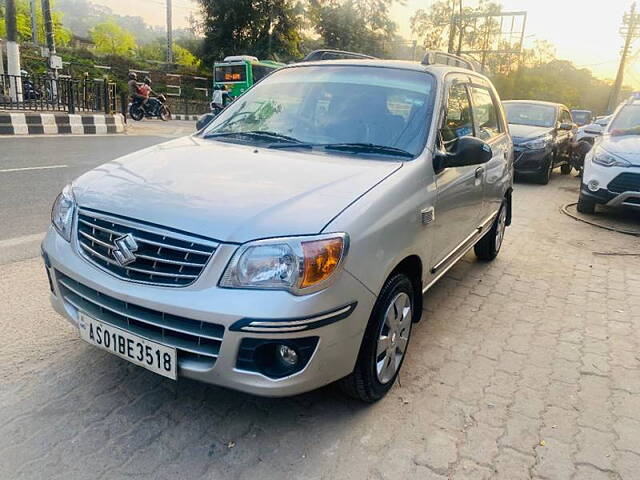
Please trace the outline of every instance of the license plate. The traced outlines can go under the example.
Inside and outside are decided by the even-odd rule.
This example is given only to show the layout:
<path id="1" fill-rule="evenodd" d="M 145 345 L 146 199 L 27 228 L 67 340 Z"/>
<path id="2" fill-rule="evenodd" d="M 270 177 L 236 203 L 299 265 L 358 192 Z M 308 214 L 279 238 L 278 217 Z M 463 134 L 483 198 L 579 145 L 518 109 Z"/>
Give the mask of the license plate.
<path id="1" fill-rule="evenodd" d="M 176 351 L 175 349 L 146 339 L 88 316 L 79 311 L 78 322 L 80 337 L 85 341 L 151 371 L 174 380 L 177 378 Z"/>

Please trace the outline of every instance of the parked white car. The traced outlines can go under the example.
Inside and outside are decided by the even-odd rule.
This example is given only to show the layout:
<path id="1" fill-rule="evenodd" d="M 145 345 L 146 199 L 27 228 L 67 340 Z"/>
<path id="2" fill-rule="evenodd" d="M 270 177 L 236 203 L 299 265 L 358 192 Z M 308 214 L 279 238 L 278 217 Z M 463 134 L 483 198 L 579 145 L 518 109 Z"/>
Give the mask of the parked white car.
<path id="1" fill-rule="evenodd" d="M 640 209 L 640 100 L 631 99 L 630 101 L 619 106 L 601 137 L 596 140 L 594 146 L 585 158 L 583 178 L 577 208 L 579 212 L 593 214 L 597 204 L 605 204 L 611 206 L 625 206 Z"/>
<path id="2" fill-rule="evenodd" d="M 586 141 L 592 144 L 594 143 L 595 139 L 602 135 L 604 131 L 609 123 L 612 117 L 612 115 L 597 117 L 594 122 L 586 125 L 584 125 L 578 128 L 578 132 L 575 139 L 577 142 L 582 141 Z"/>

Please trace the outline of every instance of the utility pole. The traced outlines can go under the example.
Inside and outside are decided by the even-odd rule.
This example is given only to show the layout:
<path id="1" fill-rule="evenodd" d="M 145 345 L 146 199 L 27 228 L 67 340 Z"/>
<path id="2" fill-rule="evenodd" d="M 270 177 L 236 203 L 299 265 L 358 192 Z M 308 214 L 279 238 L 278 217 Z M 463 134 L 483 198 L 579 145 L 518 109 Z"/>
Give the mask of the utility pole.
<path id="1" fill-rule="evenodd" d="M 6 0 L 6 18 L 5 18 L 7 37 L 6 47 L 7 51 L 7 72 L 9 76 L 9 87 L 11 99 L 15 102 L 22 102 L 22 82 L 20 76 L 21 72 L 19 45 L 17 41 L 17 31 L 16 8 L 15 0 Z"/>
<path id="2" fill-rule="evenodd" d="M 448 53 L 454 53 L 454 45 L 456 27 L 458 29 L 459 39 L 458 52 L 461 48 L 463 34 L 462 25 L 463 0 L 459 0 L 459 13 L 457 16 L 455 13 L 455 6 L 453 6 L 452 11 L 449 32 Z"/>
<path id="3" fill-rule="evenodd" d="M 37 30 L 36 11 L 36 0 L 30 0 L 30 8 L 31 24 L 32 42 L 34 45 L 38 45 L 38 34 Z"/>
<path id="4" fill-rule="evenodd" d="M 623 25 L 619 32 L 626 37 L 616 78 L 613 89 L 610 96 L 606 112 L 611 113 L 617 105 L 624 78 L 624 73 L 629 52 L 632 42 L 640 36 L 639 26 L 640 20 L 640 15 L 636 13 L 636 3 L 634 2 L 631 6 L 630 12 L 623 17 Z"/>
<path id="5" fill-rule="evenodd" d="M 172 37 L 172 0 L 166 0 L 166 10 L 167 32 L 167 45 L 166 60 L 168 64 L 173 64 L 173 57 L 172 46 L 173 42 Z"/>

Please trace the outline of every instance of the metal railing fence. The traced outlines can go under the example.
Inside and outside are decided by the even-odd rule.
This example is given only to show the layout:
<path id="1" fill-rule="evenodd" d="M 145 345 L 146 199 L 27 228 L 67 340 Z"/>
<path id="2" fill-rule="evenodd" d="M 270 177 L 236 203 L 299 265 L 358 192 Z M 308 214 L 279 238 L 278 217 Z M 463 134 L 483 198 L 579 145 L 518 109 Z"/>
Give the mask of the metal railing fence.
<path id="1" fill-rule="evenodd" d="M 32 111 L 77 113 L 88 112 L 112 113 L 116 111 L 117 88 L 115 83 L 99 79 L 60 77 L 56 79 L 46 75 L 38 76 L 33 75 L 25 76 L 17 76 L 5 74 L 0 74 L 0 110 Z"/>

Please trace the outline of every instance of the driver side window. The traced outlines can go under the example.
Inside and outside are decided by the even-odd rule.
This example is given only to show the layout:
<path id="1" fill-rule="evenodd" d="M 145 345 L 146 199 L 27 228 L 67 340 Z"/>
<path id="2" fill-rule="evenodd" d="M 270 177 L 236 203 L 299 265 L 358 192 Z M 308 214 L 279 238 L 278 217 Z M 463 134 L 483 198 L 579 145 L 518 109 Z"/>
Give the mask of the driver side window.
<path id="1" fill-rule="evenodd" d="M 573 121 L 570 112 L 566 110 L 562 110 L 561 119 L 561 123 L 573 123 Z"/>
<path id="2" fill-rule="evenodd" d="M 464 136 L 473 135 L 473 128 L 471 104 L 465 83 L 455 83 L 450 86 L 445 117 L 440 132 L 440 136 L 443 148 L 448 151 L 452 151 L 455 147 L 456 140 Z"/>

